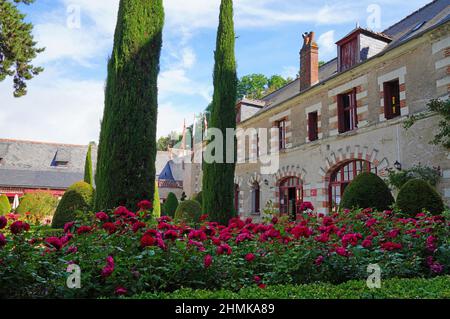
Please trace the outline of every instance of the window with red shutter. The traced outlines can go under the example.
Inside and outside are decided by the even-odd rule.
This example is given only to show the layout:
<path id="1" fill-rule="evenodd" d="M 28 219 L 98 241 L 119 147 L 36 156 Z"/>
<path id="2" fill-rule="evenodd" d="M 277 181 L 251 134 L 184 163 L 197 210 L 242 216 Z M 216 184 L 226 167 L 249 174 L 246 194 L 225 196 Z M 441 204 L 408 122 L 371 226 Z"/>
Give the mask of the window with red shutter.
<path id="1" fill-rule="evenodd" d="M 357 115 L 357 107 L 356 92 L 356 88 L 351 91 L 343 94 L 338 95 L 338 123 L 339 133 L 343 133 L 357 129 L 358 120 Z"/>
<path id="2" fill-rule="evenodd" d="M 318 140 L 318 112 L 312 112 L 308 114 L 308 131 L 309 141 L 314 141 Z"/>
<path id="3" fill-rule="evenodd" d="M 400 86 L 398 78 L 397 80 L 383 83 L 384 91 L 384 99 L 385 119 L 391 119 L 397 117 L 401 115 L 400 108 Z"/>

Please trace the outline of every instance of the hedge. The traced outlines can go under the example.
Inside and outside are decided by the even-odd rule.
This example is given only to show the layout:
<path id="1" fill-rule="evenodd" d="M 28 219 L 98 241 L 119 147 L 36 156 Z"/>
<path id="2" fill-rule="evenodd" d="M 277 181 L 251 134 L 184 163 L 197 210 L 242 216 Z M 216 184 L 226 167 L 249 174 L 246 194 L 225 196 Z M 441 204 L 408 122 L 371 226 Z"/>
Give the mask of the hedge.
<path id="1" fill-rule="evenodd" d="M 419 179 L 409 180 L 401 189 L 397 197 L 397 206 L 402 212 L 410 214 L 413 217 L 424 209 L 435 215 L 440 214 L 444 211 L 445 208 L 441 197 L 435 189 L 430 184 L 423 180 Z"/>
<path id="2" fill-rule="evenodd" d="M 340 285 L 336 285 L 321 283 L 295 286 L 289 285 L 270 286 L 263 289 L 258 287 L 244 288 L 238 292 L 234 292 L 227 290 L 214 291 L 185 289 L 179 290 L 172 293 L 146 293 L 133 296 L 129 299 L 435 299 L 450 298 L 450 276 L 442 276 L 431 279 L 416 278 L 412 279 L 395 279 L 381 280 L 381 289 L 369 289 L 364 281 L 350 281 Z"/>
<path id="3" fill-rule="evenodd" d="M 189 222 L 191 222 L 198 223 L 201 216 L 202 210 L 200 203 L 196 201 L 191 200 L 187 200 L 180 203 L 175 213 L 175 220 Z"/>
<path id="4" fill-rule="evenodd" d="M 43 191 L 38 191 L 40 192 L 30 193 L 25 195 L 21 198 L 19 206 L 15 211 L 22 216 L 27 213 L 31 213 L 30 219 L 36 222 L 41 221 L 47 217 L 53 216 L 58 205 L 58 199 L 50 193 Z"/>
<path id="5" fill-rule="evenodd" d="M 0 216 L 5 215 L 11 212 L 11 205 L 10 205 L 8 197 L 5 195 L 0 195 Z"/>
<path id="6" fill-rule="evenodd" d="M 178 200 L 175 194 L 171 192 L 170 192 L 167 197 L 167 199 L 164 205 L 164 211 L 165 215 L 169 216 L 173 218 L 175 215 L 175 213 L 179 204 Z"/>
<path id="7" fill-rule="evenodd" d="M 344 209 L 361 208 L 371 208 L 382 211 L 388 209 L 394 203 L 394 199 L 386 183 L 378 176 L 372 173 L 362 173 L 355 178 L 345 190 L 343 196 L 342 201 L 340 204 L 340 208 Z"/>

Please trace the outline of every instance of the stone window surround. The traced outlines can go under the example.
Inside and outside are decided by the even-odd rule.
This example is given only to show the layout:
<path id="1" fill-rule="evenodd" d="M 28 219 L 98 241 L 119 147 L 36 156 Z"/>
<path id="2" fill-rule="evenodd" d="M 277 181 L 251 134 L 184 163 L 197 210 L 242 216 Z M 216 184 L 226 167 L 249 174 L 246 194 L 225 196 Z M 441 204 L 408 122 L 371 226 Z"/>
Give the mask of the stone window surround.
<path id="1" fill-rule="evenodd" d="M 290 109 L 283 112 L 277 114 L 273 116 L 269 119 L 269 123 L 271 124 L 272 128 L 277 128 L 277 122 L 284 120 L 286 121 L 286 145 L 285 149 L 289 149 L 293 147 L 293 143 L 291 114 L 291 110 Z M 274 142 L 279 143 L 278 138 L 278 134 L 276 137 L 276 141 L 274 135 L 272 135 L 271 142 L 271 149 L 278 149 L 278 146 L 274 144 L 276 143 Z M 274 134 L 273 131 L 272 134 Z"/>
<path id="2" fill-rule="evenodd" d="M 382 122 L 387 120 L 385 114 L 384 88 L 384 83 L 392 81 L 398 79 L 400 87 L 400 106 L 401 116 L 407 116 L 409 113 L 409 109 L 406 103 L 406 82 L 405 78 L 407 73 L 407 68 L 404 66 L 398 69 L 397 69 L 378 77 L 378 81 L 380 96 L 379 121 Z"/>

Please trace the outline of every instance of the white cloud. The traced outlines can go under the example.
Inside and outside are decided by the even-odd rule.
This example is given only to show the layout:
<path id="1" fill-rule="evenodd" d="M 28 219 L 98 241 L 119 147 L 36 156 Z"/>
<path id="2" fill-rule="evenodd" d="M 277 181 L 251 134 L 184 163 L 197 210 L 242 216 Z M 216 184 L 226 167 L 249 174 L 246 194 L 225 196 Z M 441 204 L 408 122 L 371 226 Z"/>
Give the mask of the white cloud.
<path id="1" fill-rule="evenodd" d="M 336 49 L 335 32 L 334 30 L 330 30 L 320 35 L 318 39 L 319 51 L 321 55 L 321 57 L 324 56 L 328 58 L 332 55 L 334 56 L 336 53 Z"/>
<path id="2" fill-rule="evenodd" d="M 176 106 L 171 103 L 163 103 L 159 105 L 158 114 L 158 126 L 157 133 L 158 137 L 162 136 L 166 136 L 174 131 L 181 132 L 183 125 L 184 121 L 189 124 L 193 122 L 195 112 L 183 110 Z"/>

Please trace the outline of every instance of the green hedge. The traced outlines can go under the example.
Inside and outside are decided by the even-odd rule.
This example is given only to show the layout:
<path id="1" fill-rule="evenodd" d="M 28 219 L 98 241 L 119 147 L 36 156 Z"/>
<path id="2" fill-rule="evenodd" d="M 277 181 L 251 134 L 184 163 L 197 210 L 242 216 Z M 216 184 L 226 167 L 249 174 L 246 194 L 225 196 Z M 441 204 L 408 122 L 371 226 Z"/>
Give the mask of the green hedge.
<path id="1" fill-rule="evenodd" d="M 30 217 L 33 222 L 40 222 L 46 217 L 53 216 L 58 205 L 58 199 L 50 193 L 43 191 L 38 191 L 40 192 L 31 193 L 24 195 L 20 200 L 19 206 L 16 211 L 18 214 L 23 215 L 27 213 L 31 213 L 31 217 Z"/>
<path id="2" fill-rule="evenodd" d="M 132 299 L 421 299 L 450 298 L 450 276 L 444 276 L 431 279 L 424 279 L 420 278 L 410 279 L 396 279 L 382 280 L 380 289 L 369 289 L 364 281 L 350 281 L 346 283 L 338 285 L 326 284 L 322 283 L 296 286 L 288 285 L 272 286 L 262 289 L 255 287 L 242 289 L 238 292 L 234 292 L 225 290 L 216 291 L 184 289 L 171 293 L 147 293 L 134 296 Z"/>
<path id="3" fill-rule="evenodd" d="M 91 185 L 85 182 L 77 182 L 68 188 L 60 202 L 57 208 L 53 219 L 52 226 L 54 228 L 63 228 L 66 223 L 75 220 L 77 212 L 86 212 L 92 209 L 92 203 L 93 199 L 94 191 Z"/>
<path id="4" fill-rule="evenodd" d="M 345 190 L 340 206 L 343 210 L 345 208 L 349 209 L 356 208 L 371 208 L 382 211 L 388 209 L 394 203 L 394 199 L 386 183 L 378 176 L 372 173 L 362 173 L 355 178 Z"/>
<path id="5" fill-rule="evenodd" d="M 171 192 L 170 192 L 164 205 L 164 212 L 166 216 L 169 216 L 173 218 L 175 217 L 175 213 L 179 204 L 178 200 L 175 194 Z"/>
<path id="6" fill-rule="evenodd" d="M 201 216 L 202 210 L 200 203 L 196 201 L 191 200 L 187 200 L 180 203 L 175 213 L 175 220 L 189 222 L 191 222 L 198 223 Z"/>
<path id="7" fill-rule="evenodd" d="M 401 189 L 397 197 L 397 202 L 396 204 L 402 212 L 409 214 L 413 217 L 424 210 L 424 209 L 435 215 L 441 214 L 445 209 L 443 201 L 439 194 L 430 184 L 423 180 L 419 179 L 415 179 L 407 182 Z"/>
<path id="8" fill-rule="evenodd" d="M 11 205 L 10 205 L 8 197 L 5 195 L 0 195 L 0 216 L 5 215 L 11 212 Z"/>

